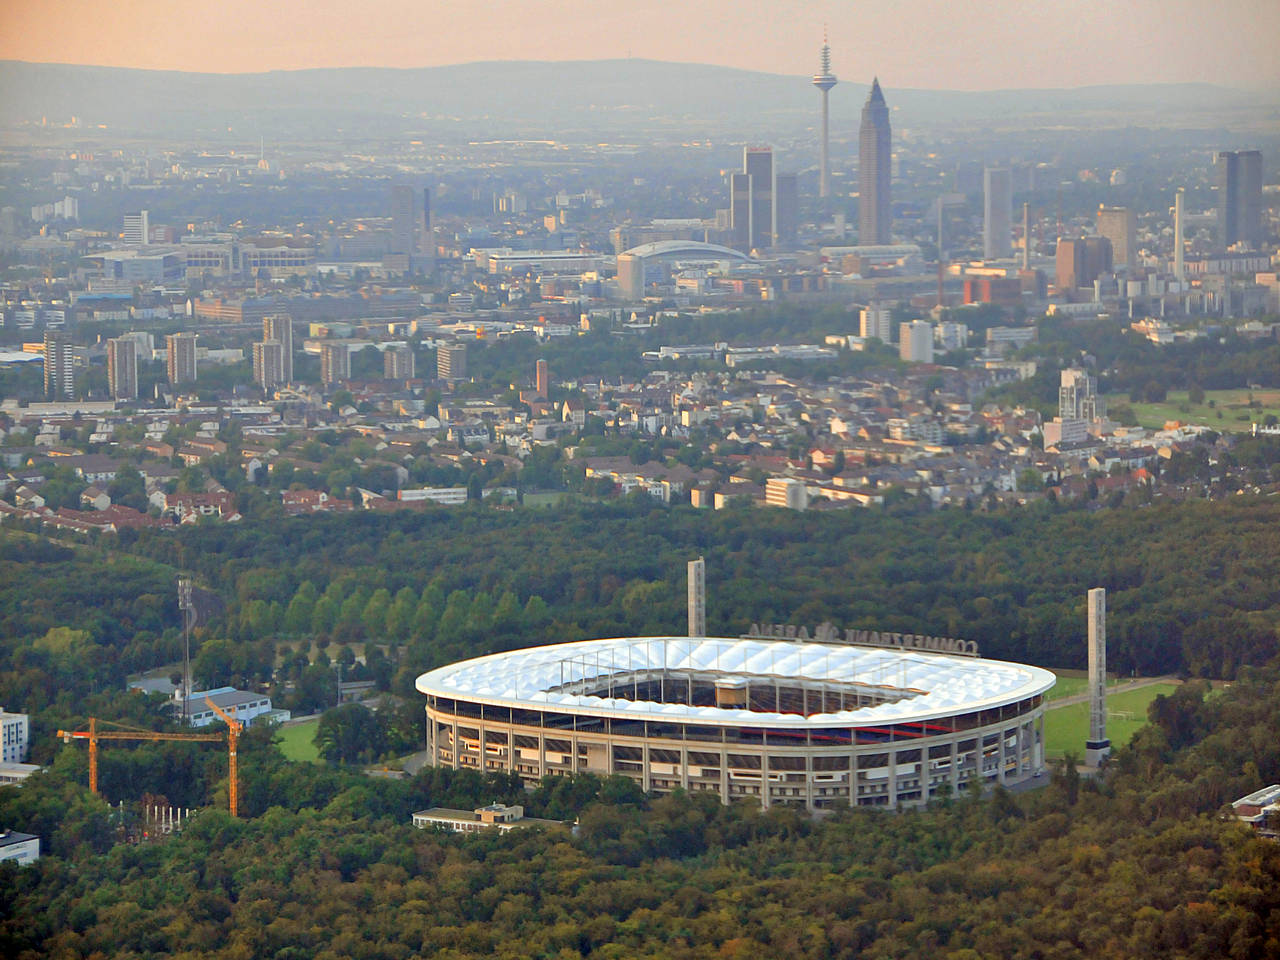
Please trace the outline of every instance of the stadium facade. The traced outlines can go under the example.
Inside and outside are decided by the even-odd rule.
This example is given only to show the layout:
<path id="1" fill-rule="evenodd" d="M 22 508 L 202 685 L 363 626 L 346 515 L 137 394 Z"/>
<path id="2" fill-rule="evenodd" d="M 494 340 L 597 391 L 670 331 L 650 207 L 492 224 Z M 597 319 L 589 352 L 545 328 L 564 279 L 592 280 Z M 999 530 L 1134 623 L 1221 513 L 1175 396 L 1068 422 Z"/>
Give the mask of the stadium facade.
<path id="1" fill-rule="evenodd" d="M 1043 698 L 1056 679 L 1049 671 L 1018 664 L 904 648 L 757 638 L 650 637 L 590 640 L 501 653 L 456 663 L 421 675 L 415 685 L 426 698 L 428 748 L 435 764 L 457 768 L 514 772 L 531 785 L 546 775 L 581 773 L 629 776 L 645 790 L 662 794 L 677 789 L 714 792 L 725 803 L 740 800 L 828 809 L 851 806 L 919 806 L 975 782 L 1013 784 L 1041 775 L 1044 769 Z"/>

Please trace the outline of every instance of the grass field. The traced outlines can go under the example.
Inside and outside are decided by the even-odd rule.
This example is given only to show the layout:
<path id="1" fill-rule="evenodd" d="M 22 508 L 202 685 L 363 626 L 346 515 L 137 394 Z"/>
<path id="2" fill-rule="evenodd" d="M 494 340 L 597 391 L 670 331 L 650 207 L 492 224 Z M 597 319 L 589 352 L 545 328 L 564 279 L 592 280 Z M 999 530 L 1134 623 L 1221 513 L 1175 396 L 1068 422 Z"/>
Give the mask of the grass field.
<path id="1" fill-rule="evenodd" d="M 1280 390 L 1255 390 L 1238 389 L 1206 391 L 1204 404 L 1190 404 L 1187 391 L 1169 391 L 1165 403 L 1131 403 L 1125 394 L 1114 394 L 1107 397 L 1109 410 L 1126 403 L 1132 408 L 1141 426 L 1150 429 L 1161 429 L 1167 421 L 1176 420 L 1184 423 L 1208 426 L 1220 432 L 1248 432 L 1253 422 L 1262 423 L 1268 415 L 1280 416 Z M 1262 407 L 1249 407 L 1250 397 Z"/>
<path id="2" fill-rule="evenodd" d="M 1169 695 L 1177 686 L 1170 683 L 1160 683 L 1107 697 L 1107 732 L 1114 748 L 1126 744 L 1138 730 L 1147 723 L 1147 707 L 1159 694 Z M 1055 708 L 1050 706 L 1044 714 L 1046 755 L 1050 758 L 1062 757 L 1068 751 L 1075 753 L 1079 759 L 1083 759 L 1085 741 L 1088 735 L 1089 721 L 1089 704 L 1085 702 Z"/>
<path id="3" fill-rule="evenodd" d="M 286 759 L 303 762 L 320 762 L 319 751 L 312 741 L 319 723 L 318 718 L 302 723 L 281 727 L 275 736 Z"/>
<path id="4" fill-rule="evenodd" d="M 1079 670 L 1055 670 L 1054 672 L 1058 678 L 1055 686 L 1047 696 L 1047 700 L 1052 701 L 1084 693 L 1087 689 L 1087 671 Z M 1113 675 L 1108 675 L 1107 686 L 1113 686 L 1121 682 L 1121 678 Z"/>

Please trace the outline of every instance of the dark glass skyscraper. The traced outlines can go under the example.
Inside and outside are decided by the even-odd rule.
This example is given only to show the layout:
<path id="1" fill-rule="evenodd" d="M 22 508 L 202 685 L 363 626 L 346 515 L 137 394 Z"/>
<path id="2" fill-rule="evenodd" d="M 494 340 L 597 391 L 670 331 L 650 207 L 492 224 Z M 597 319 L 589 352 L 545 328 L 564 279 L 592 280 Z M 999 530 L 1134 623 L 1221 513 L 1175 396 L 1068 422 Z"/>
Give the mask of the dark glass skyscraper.
<path id="1" fill-rule="evenodd" d="M 1216 156 L 1217 176 L 1217 202 L 1219 245 L 1224 249 L 1238 242 L 1243 242 L 1255 248 L 1261 246 L 1262 236 L 1261 203 L 1262 189 L 1262 155 L 1256 151 L 1220 152 Z"/>
<path id="2" fill-rule="evenodd" d="M 859 240 L 860 244 L 886 244 L 890 242 L 892 218 L 891 205 L 891 132 L 888 109 L 877 78 L 874 82 L 862 112 L 859 142 L 860 225 Z"/>

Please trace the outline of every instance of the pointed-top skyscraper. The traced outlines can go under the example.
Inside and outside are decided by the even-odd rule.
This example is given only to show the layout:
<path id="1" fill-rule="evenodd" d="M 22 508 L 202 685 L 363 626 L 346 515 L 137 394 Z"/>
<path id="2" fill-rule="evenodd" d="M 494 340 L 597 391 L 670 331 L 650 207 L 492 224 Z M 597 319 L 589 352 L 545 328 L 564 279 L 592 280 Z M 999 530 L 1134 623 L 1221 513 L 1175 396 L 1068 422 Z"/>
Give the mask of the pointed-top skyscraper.
<path id="1" fill-rule="evenodd" d="M 859 244 L 886 244 L 890 242 L 892 217 L 891 206 L 891 132 L 888 108 L 876 77 L 862 111 L 859 141 L 860 227 Z"/>
<path id="2" fill-rule="evenodd" d="M 820 70 L 812 77 L 812 84 L 821 91 L 820 166 L 820 197 L 826 198 L 830 195 L 829 172 L 829 90 L 838 83 L 836 76 L 831 73 L 830 64 L 830 49 L 824 32 L 824 40 L 820 56 Z"/>

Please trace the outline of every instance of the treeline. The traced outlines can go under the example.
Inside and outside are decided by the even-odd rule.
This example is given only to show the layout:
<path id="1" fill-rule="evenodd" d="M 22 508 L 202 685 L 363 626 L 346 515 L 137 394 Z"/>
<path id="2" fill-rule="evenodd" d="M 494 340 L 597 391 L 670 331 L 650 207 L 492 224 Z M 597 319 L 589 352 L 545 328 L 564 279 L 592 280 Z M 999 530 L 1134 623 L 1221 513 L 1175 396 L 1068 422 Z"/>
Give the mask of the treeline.
<path id="1" fill-rule="evenodd" d="M 452 510 L 304 518 L 267 526 L 203 526 L 140 537 L 133 549 L 172 568 L 189 570 L 229 603 L 225 622 L 211 622 L 205 634 L 235 644 L 304 636 L 394 645 L 402 669 L 426 668 L 464 656 L 553 641 L 605 636 L 680 634 L 685 630 L 685 563 L 700 554 L 708 560 L 708 625 L 713 634 L 740 635 L 755 622 L 791 622 L 962 637 L 979 641 L 985 655 L 1058 667 L 1082 667 L 1085 593 L 1093 585 L 1109 588 L 1110 663 L 1122 674 L 1180 673 L 1231 679 L 1242 665 L 1263 663 L 1276 653 L 1280 610 L 1280 556 L 1273 546 L 1280 505 L 1267 499 L 1239 498 L 1226 502 L 1163 503 L 1098 512 L 1048 503 L 999 515 L 953 510 L 895 515 L 874 509 L 802 514 L 773 510 L 701 512 L 636 502 L 570 505 L 538 513 Z"/>
<path id="2" fill-rule="evenodd" d="M 284 761 L 263 741 L 246 744 L 244 782 L 249 816 L 233 822 L 222 810 L 205 810 L 176 837 L 136 846 L 112 846 L 117 827 L 108 808 L 71 783 L 60 766 L 21 789 L 0 788 L 0 819 L 33 827 L 47 838 L 47 856 L 28 869 L 0 864 L 0 955 L 16 958 L 156 957 L 399 960 L 408 956 L 527 958 L 850 958 L 1113 957 L 1272 959 L 1280 942 L 1280 847 L 1219 814 L 1225 802 L 1280 776 L 1280 668 L 1244 669 L 1234 685 L 1209 697 L 1205 684 L 1190 684 L 1152 706 L 1153 725 L 1115 756 L 1114 771 L 1101 782 L 1083 781 L 1069 764 L 1056 770 L 1045 789 L 1023 795 L 970 793 L 902 814 L 846 809 L 817 822 L 799 810 L 721 805 L 709 794 L 643 798 L 624 782 L 555 777 L 528 795 L 510 778 L 436 769 L 400 783 Z M 434 804 L 468 808 L 497 799 L 523 801 L 531 814 L 578 821 L 578 830 L 548 829 L 466 837 L 412 829 L 410 812 Z"/>

